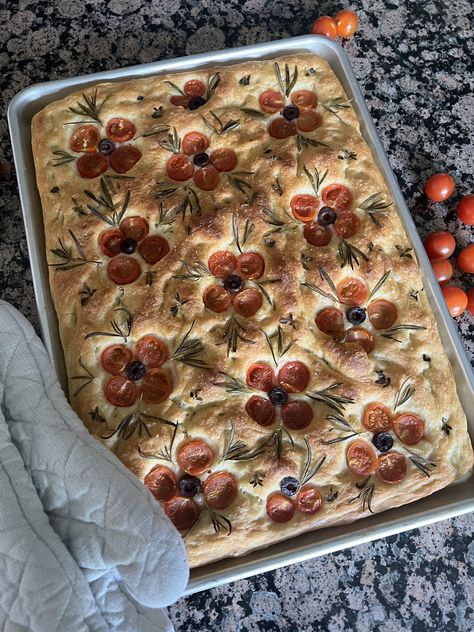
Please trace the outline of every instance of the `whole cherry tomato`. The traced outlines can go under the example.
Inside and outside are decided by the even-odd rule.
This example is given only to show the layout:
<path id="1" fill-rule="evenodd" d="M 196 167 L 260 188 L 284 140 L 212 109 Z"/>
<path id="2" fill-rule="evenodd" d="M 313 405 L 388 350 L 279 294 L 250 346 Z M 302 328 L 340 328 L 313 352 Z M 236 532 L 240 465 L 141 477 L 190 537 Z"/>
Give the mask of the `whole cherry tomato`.
<path id="1" fill-rule="evenodd" d="M 337 36 L 337 28 L 336 23 L 334 19 L 328 16 L 321 16 L 314 22 L 311 31 L 312 34 L 316 34 L 325 36 L 331 39 L 335 40 Z"/>
<path id="2" fill-rule="evenodd" d="M 459 266 L 464 272 L 469 273 L 474 273 L 474 243 L 465 248 L 459 253 L 457 261 Z"/>
<path id="3" fill-rule="evenodd" d="M 452 317 L 456 317 L 463 313 L 468 305 L 468 298 L 465 292 L 461 289 L 457 287 L 449 286 L 445 286 L 441 288 L 441 289 L 447 304 L 450 313 Z"/>
<path id="4" fill-rule="evenodd" d="M 441 284 L 445 283 L 452 278 L 453 270 L 451 263 L 446 259 L 432 259 L 431 263 L 436 279 Z"/>
<path id="5" fill-rule="evenodd" d="M 349 38 L 354 35 L 357 29 L 358 25 L 358 18 L 356 14 L 352 11 L 348 10 L 341 10 L 336 14 L 335 19 L 337 30 L 337 35 L 342 38 Z"/>
<path id="6" fill-rule="evenodd" d="M 468 300 L 468 304 L 467 308 L 470 313 L 474 316 L 474 287 L 470 289 L 469 289 L 467 293 Z"/>
<path id="7" fill-rule="evenodd" d="M 457 214 L 459 218 L 464 224 L 469 225 L 474 225 L 474 194 L 469 194 L 461 199 L 457 206 Z"/>
<path id="8" fill-rule="evenodd" d="M 437 231 L 429 234 L 425 239 L 423 243 L 426 251 L 430 259 L 446 259 L 451 256 L 454 251 L 456 243 L 453 236 L 448 231 Z"/>
<path id="9" fill-rule="evenodd" d="M 449 198 L 453 193 L 455 189 L 455 183 L 453 178 L 449 174 L 443 173 L 438 173 L 430 177 L 425 184 L 424 190 L 427 197 L 434 202 L 440 202 Z"/>

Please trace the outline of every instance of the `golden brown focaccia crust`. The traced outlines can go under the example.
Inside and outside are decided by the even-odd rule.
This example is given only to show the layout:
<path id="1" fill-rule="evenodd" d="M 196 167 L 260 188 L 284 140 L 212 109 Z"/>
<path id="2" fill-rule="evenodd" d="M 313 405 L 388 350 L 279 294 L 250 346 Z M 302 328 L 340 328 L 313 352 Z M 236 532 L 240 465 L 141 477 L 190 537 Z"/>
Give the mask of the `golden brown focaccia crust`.
<path id="1" fill-rule="evenodd" d="M 92 434 L 101 439 L 142 481 L 153 468 L 154 491 L 179 527 L 198 519 L 185 538 L 191 567 L 244 553 L 322 526 L 346 523 L 421 498 L 465 476 L 472 468 L 472 450 L 451 369 L 423 288 L 418 266 L 384 182 L 359 131 L 358 120 L 336 76 L 324 60 L 311 54 L 277 59 L 280 76 L 271 60 L 99 85 L 50 104 L 33 118 L 33 146 L 38 186 L 42 200 L 50 280 L 68 370 L 70 402 Z M 176 481 L 185 474 L 180 466 L 198 474 L 205 492 L 184 500 Z M 342 300 L 354 290 L 365 317 L 356 336 Z M 118 137 L 115 158 L 97 156 L 97 140 Z M 389 434 L 394 446 L 383 454 L 371 443 L 382 426 Z M 334 209 L 338 220 L 324 228 L 317 220 L 324 204 Z M 93 170 L 107 169 L 95 178 L 80 177 L 78 169 Z M 273 370 L 272 392 L 265 391 L 262 375 Z M 368 404 L 382 403 L 370 420 L 363 423 Z M 89 153 L 72 150 L 83 138 Z M 339 284 L 352 276 L 357 284 Z M 190 495 L 200 488 L 191 480 Z M 221 471 L 232 475 L 210 479 Z M 126 119 L 113 127 L 112 118 Z M 205 139 L 187 136 L 198 131 Z"/>

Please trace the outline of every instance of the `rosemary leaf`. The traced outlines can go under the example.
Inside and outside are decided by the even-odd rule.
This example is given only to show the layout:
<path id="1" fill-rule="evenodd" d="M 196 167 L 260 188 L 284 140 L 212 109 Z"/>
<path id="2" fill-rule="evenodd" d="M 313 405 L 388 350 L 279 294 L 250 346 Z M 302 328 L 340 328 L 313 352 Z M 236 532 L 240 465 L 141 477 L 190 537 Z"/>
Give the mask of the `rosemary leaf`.
<path id="1" fill-rule="evenodd" d="M 405 403 L 413 396 L 416 391 L 416 389 L 410 385 L 411 377 L 407 377 L 401 385 L 396 395 L 393 409 L 394 411 Z"/>
<path id="2" fill-rule="evenodd" d="M 386 271 L 376 284 L 372 290 L 368 298 L 368 300 L 370 300 L 384 284 L 387 280 L 391 273 L 391 270 Z"/>
<path id="3" fill-rule="evenodd" d="M 84 336 L 85 340 L 98 336 L 117 337 L 122 337 L 126 343 L 132 331 L 133 323 L 133 316 L 127 308 L 116 308 L 113 312 L 120 312 L 125 314 L 125 322 L 120 322 L 113 318 L 110 322 L 113 332 L 92 332 Z"/>
<path id="4" fill-rule="evenodd" d="M 318 401 L 324 404 L 333 410 L 338 414 L 342 415 L 344 413 L 346 405 L 354 403 L 353 399 L 345 396 L 333 394 L 332 391 L 343 385 L 340 383 L 333 383 L 327 387 L 318 391 L 308 392 L 307 396 L 316 401 Z"/>
<path id="5" fill-rule="evenodd" d="M 368 261 L 368 257 L 359 249 L 348 242 L 344 239 L 340 237 L 338 247 L 338 257 L 340 261 L 341 268 L 345 267 L 346 265 L 350 265 L 351 269 L 354 269 L 354 263 L 358 266 L 360 265 L 358 257 L 362 258 L 366 261 Z"/>
<path id="6" fill-rule="evenodd" d="M 196 321 L 193 321 L 190 327 L 173 353 L 170 358 L 170 360 L 174 360 L 193 367 L 210 370 L 209 366 L 201 357 L 205 348 L 201 339 L 190 339 L 189 337 Z"/>
<path id="7" fill-rule="evenodd" d="M 75 397 L 87 386 L 96 378 L 89 369 L 85 365 L 80 355 L 78 362 L 81 367 L 85 373 L 80 375 L 71 376 L 71 380 L 80 380 L 83 382 L 73 394 L 73 397 Z"/>
<path id="8" fill-rule="evenodd" d="M 219 382 L 213 382 L 214 386 L 220 387 L 225 389 L 227 393 L 236 394 L 242 393 L 251 392 L 251 391 L 243 382 L 232 376 L 228 374 L 223 372 L 218 373 L 224 378 Z"/>
<path id="9" fill-rule="evenodd" d="M 266 116 L 268 115 L 258 110 L 253 109 L 249 108 L 241 108 L 241 111 L 250 116 L 254 118 L 260 119 L 268 117 Z"/>

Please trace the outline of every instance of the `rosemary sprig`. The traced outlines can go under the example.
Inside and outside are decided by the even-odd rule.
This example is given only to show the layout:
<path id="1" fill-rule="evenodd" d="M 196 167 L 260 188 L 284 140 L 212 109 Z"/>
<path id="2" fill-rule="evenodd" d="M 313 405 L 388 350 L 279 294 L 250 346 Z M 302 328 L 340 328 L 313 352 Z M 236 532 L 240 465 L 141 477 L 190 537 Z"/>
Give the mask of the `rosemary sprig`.
<path id="1" fill-rule="evenodd" d="M 405 447 L 405 450 L 409 453 L 410 457 L 410 461 L 419 469 L 429 478 L 433 470 L 437 467 L 438 463 L 437 461 L 431 460 Z"/>
<path id="2" fill-rule="evenodd" d="M 262 281 L 255 281 L 255 283 L 272 309 L 275 309 L 275 303 L 266 289 L 265 285 L 278 283 L 281 282 L 281 279 L 269 279 Z"/>
<path id="3" fill-rule="evenodd" d="M 400 343 L 403 341 L 395 337 L 398 331 L 410 330 L 426 330 L 426 327 L 418 325 L 410 324 L 400 324 L 389 329 L 385 330 L 381 334 L 381 336 L 392 340 Z"/>
<path id="4" fill-rule="evenodd" d="M 105 418 L 101 413 L 99 407 L 100 406 L 95 406 L 95 408 L 91 411 L 89 411 L 89 415 L 92 421 L 99 423 L 105 423 Z"/>
<path id="5" fill-rule="evenodd" d="M 321 146 L 324 147 L 328 147 L 328 145 L 322 142 L 315 139 L 311 139 L 305 136 L 298 132 L 296 135 L 296 143 L 297 149 L 299 153 L 305 148 L 310 147 L 317 147 Z"/>
<path id="6" fill-rule="evenodd" d="M 222 342 L 218 342 L 217 345 L 227 344 L 227 355 L 234 353 L 237 351 L 239 341 L 254 344 L 254 341 L 244 336 L 247 330 L 237 319 L 233 314 L 225 325 L 222 337 L 223 338 Z"/>
<path id="7" fill-rule="evenodd" d="M 75 107 L 70 107 L 68 108 L 71 112 L 80 116 L 86 116 L 102 125 L 102 122 L 100 118 L 100 113 L 105 103 L 110 95 L 106 95 L 100 104 L 98 103 L 97 94 L 97 87 L 94 92 L 90 96 L 83 93 L 82 94 L 83 101 L 78 102 Z"/>
<path id="8" fill-rule="evenodd" d="M 325 445 L 331 445 L 345 441 L 355 436 L 357 436 L 361 433 L 356 432 L 352 432 L 352 433 L 332 439 L 323 441 L 321 442 Z M 329 431 L 338 430 L 335 428 L 330 428 Z"/>
<path id="9" fill-rule="evenodd" d="M 285 64 L 284 73 L 284 77 L 283 77 L 279 64 L 275 61 L 274 66 L 276 77 L 282 92 L 288 97 L 295 85 L 298 77 L 298 69 L 296 64 L 293 71 L 291 74 L 288 64 Z"/>
<path id="10" fill-rule="evenodd" d="M 314 175 L 310 173 L 306 166 L 304 166 L 303 170 L 309 181 L 316 195 L 318 195 L 320 187 L 326 178 L 328 174 L 328 168 L 320 174 L 317 168 L 314 169 Z"/>
<path id="11" fill-rule="evenodd" d="M 262 236 L 267 237 L 276 233 L 285 233 L 293 231 L 297 228 L 297 223 L 285 212 L 286 217 L 282 218 L 277 215 L 274 211 L 267 207 L 262 205 L 260 208 L 264 216 L 263 221 L 267 224 L 274 227 Z"/>
<path id="12" fill-rule="evenodd" d="M 318 391 L 308 392 L 307 395 L 310 399 L 321 402 L 333 410 L 338 414 L 342 416 L 345 410 L 346 405 L 354 403 L 354 399 L 345 396 L 333 394 L 332 391 L 343 385 L 342 383 L 333 383 L 327 387 Z"/>
<path id="13" fill-rule="evenodd" d="M 120 312 L 125 314 L 125 322 L 120 322 L 114 318 L 110 322 L 113 331 L 109 332 L 104 331 L 92 332 L 85 335 L 84 339 L 86 340 L 97 336 L 118 337 L 122 337 L 126 343 L 132 331 L 133 321 L 133 316 L 127 308 L 122 307 L 114 309 L 114 312 Z"/>
<path id="14" fill-rule="evenodd" d="M 244 86 L 245 86 L 249 85 L 251 76 L 250 74 L 244 76 L 239 79 L 239 85 Z"/>
<path id="15" fill-rule="evenodd" d="M 310 283 L 302 282 L 300 285 L 322 296 L 335 302 L 338 302 L 338 299 L 333 295 L 321 289 L 320 287 Z"/>
<path id="16" fill-rule="evenodd" d="M 232 524 L 229 519 L 224 516 L 213 511 L 210 511 L 210 515 L 213 527 L 215 533 L 219 533 L 221 529 L 224 529 L 229 537 L 232 531 Z"/>
<path id="17" fill-rule="evenodd" d="M 226 175 L 231 186 L 240 192 L 245 194 L 252 189 L 252 185 L 247 182 L 244 178 L 255 174 L 252 172 L 241 171 L 237 172 L 233 172 Z"/>
<path id="18" fill-rule="evenodd" d="M 274 346 L 273 340 L 275 333 L 271 336 L 266 333 L 263 329 L 261 330 L 264 335 L 272 356 L 275 366 L 278 366 L 278 362 L 289 350 L 295 343 L 296 339 L 292 340 L 285 344 L 283 330 L 279 324 L 276 335 L 277 337 L 277 344 L 275 349 Z"/>
<path id="19" fill-rule="evenodd" d="M 170 126 L 162 124 L 156 124 L 158 125 L 154 125 L 142 134 L 135 137 L 135 139 L 138 138 L 145 138 L 153 136 L 153 135 L 157 135 L 162 134 L 170 130 Z M 156 111 L 152 117 L 156 118 Z"/>
<path id="20" fill-rule="evenodd" d="M 157 454 L 143 452 L 139 445 L 137 449 L 139 454 L 142 458 L 148 459 L 152 459 L 163 460 L 169 462 L 173 462 L 172 454 L 172 450 L 176 435 L 177 431 L 178 425 L 177 423 L 171 422 L 174 427 L 169 446 L 165 445 Z"/>
<path id="21" fill-rule="evenodd" d="M 233 422 L 231 419 L 231 427 L 226 433 L 223 455 L 220 462 L 227 460 L 232 460 L 241 456 L 247 452 L 247 445 L 243 441 L 239 440 L 235 441 L 235 427 Z"/>
<path id="22" fill-rule="evenodd" d="M 206 96 L 205 97 L 207 102 L 213 96 L 216 90 L 220 83 L 221 78 L 219 72 L 212 74 L 208 79 L 206 92 Z"/>
<path id="23" fill-rule="evenodd" d="M 371 479 L 371 475 L 361 482 L 356 484 L 357 489 L 361 490 L 359 494 L 349 502 L 353 502 L 355 500 L 362 499 L 363 505 L 363 513 L 368 509 L 370 513 L 374 513 L 372 510 L 371 504 L 373 497 L 375 489 L 375 485 L 373 483 L 369 483 Z"/>
<path id="24" fill-rule="evenodd" d="M 63 150 L 57 150 L 52 152 L 54 157 L 52 160 L 52 166 L 55 167 L 62 165 L 75 160 L 76 156 L 73 155 Z"/>
<path id="25" fill-rule="evenodd" d="M 413 250 L 413 249 L 409 247 L 405 247 L 405 248 L 400 245 L 396 244 L 395 248 L 398 252 L 400 258 L 408 258 L 413 259 L 413 258 L 412 254 L 410 254 Z"/>
<path id="26" fill-rule="evenodd" d="M 392 202 L 387 202 L 381 192 L 377 192 L 364 200 L 357 209 L 367 213 L 372 222 L 379 228 L 382 226 L 378 218 L 379 215 L 386 215 L 389 213 L 386 209 L 392 205 Z"/>
<path id="27" fill-rule="evenodd" d="M 278 176 L 276 176 L 275 179 L 274 183 L 271 186 L 273 191 L 274 190 L 277 194 L 278 192 L 279 197 L 281 197 L 284 191 L 279 180 Z"/>
<path id="28" fill-rule="evenodd" d="M 249 484 L 251 484 L 253 488 L 258 487 L 263 487 L 264 483 L 265 473 L 257 470 L 253 474 L 252 478 L 249 482 Z"/>
<path id="29" fill-rule="evenodd" d="M 348 124 L 339 116 L 338 112 L 341 112 L 342 110 L 351 109 L 350 100 L 344 100 L 344 97 L 337 97 L 330 100 L 325 103 L 321 103 L 321 106 L 327 111 L 332 114 L 345 125 Z"/>
<path id="30" fill-rule="evenodd" d="M 203 122 L 207 128 L 219 136 L 229 131 L 236 129 L 240 126 L 240 120 L 230 120 L 225 123 L 211 110 L 209 113 L 213 120 L 209 120 L 204 117 L 202 117 Z"/>
<path id="31" fill-rule="evenodd" d="M 194 320 L 169 360 L 174 360 L 193 367 L 207 370 L 211 368 L 209 366 L 201 357 L 204 350 L 204 345 L 201 339 L 193 338 L 189 338 L 190 335 L 195 324 Z"/>
<path id="32" fill-rule="evenodd" d="M 337 289 L 335 284 L 329 275 L 326 271 L 323 266 L 319 265 L 318 266 L 318 270 L 321 280 L 326 282 L 330 287 L 332 291 L 336 297 L 338 296 Z"/>
<path id="33" fill-rule="evenodd" d="M 91 288 L 87 285 L 85 285 L 83 289 L 79 291 L 80 301 L 81 306 L 85 306 L 92 297 L 95 292 L 97 291 L 95 288 Z"/>
<path id="34" fill-rule="evenodd" d="M 343 160 L 357 160 L 357 155 L 355 152 L 345 149 L 341 151 L 342 152 L 338 155 L 338 159 Z"/>
<path id="35" fill-rule="evenodd" d="M 175 127 L 173 127 L 171 132 L 161 140 L 157 143 L 164 149 L 170 152 L 175 154 L 179 154 L 181 150 L 181 140 Z"/>
<path id="36" fill-rule="evenodd" d="M 338 257 L 340 261 L 341 268 L 345 267 L 346 265 L 350 265 L 351 269 L 354 269 L 354 263 L 358 266 L 360 265 L 358 257 L 360 257 L 366 261 L 368 261 L 368 256 L 359 249 L 342 238 L 340 237 L 338 247 Z"/>
<path id="37" fill-rule="evenodd" d="M 326 420 L 334 422 L 337 425 L 333 427 L 329 430 L 348 430 L 353 431 L 352 427 L 342 414 L 336 413 L 338 414 L 330 414 L 325 417 Z"/>
<path id="38" fill-rule="evenodd" d="M 114 430 L 109 435 L 101 436 L 102 439 L 109 439 L 116 435 L 122 440 L 127 440 L 136 433 L 141 438 L 144 433 L 150 437 L 152 436 L 147 423 L 161 423 L 176 428 L 177 424 L 161 417 L 147 414 L 143 412 L 139 408 L 125 416 Z"/>
<path id="39" fill-rule="evenodd" d="M 296 321 L 292 313 L 289 313 L 287 317 L 284 317 L 279 320 L 279 323 L 283 325 L 289 325 L 294 329 L 295 329 Z"/>
<path id="40" fill-rule="evenodd" d="M 391 270 L 387 270 L 389 271 L 385 272 L 376 284 L 370 293 L 368 300 L 372 299 L 372 298 L 384 284 L 387 280 L 391 273 Z"/>
<path id="41" fill-rule="evenodd" d="M 403 382 L 400 387 L 395 397 L 394 406 L 393 410 L 395 411 L 412 397 L 417 390 L 411 386 L 410 382 L 412 378 L 408 376 Z"/>
<path id="42" fill-rule="evenodd" d="M 322 466 L 326 459 L 326 455 L 323 455 L 313 467 L 311 467 L 312 459 L 312 449 L 307 437 L 303 437 L 306 445 L 307 455 L 306 461 L 300 481 L 300 485 L 302 486 L 309 482 L 316 474 Z"/>
<path id="43" fill-rule="evenodd" d="M 84 265 L 90 263 L 98 264 L 102 262 L 99 261 L 87 259 L 83 248 L 76 236 L 69 228 L 68 231 L 74 243 L 74 245 L 78 253 L 78 256 L 74 256 L 71 249 L 66 246 L 60 238 L 58 238 L 59 244 L 59 248 L 52 249 L 49 251 L 62 260 L 57 263 L 48 263 L 49 266 L 54 268 L 59 271 L 67 271 Z"/>
<path id="44" fill-rule="evenodd" d="M 182 96 L 186 96 L 183 90 L 178 86 L 174 83 L 168 80 L 165 80 L 165 83 L 169 85 L 175 90 Z"/>
<path id="45" fill-rule="evenodd" d="M 199 261 L 195 261 L 190 264 L 183 260 L 180 260 L 182 264 L 184 269 L 182 273 L 173 276 L 175 279 L 188 281 L 195 282 L 199 281 L 202 277 L 212 276 L 210 271 L 205 264 Z"/>
<path id="46" fill-rule="evenodd" d="M 96 378 L 89 369 L 84 364 L 81 356 L 80 355 L 78 362 L 80 366 L 83 370 L 85 374 L 73 376 L 72 375 L 71 380 L 82 380 L 83 382 L 73 394 L 73 397 L 75 397 L 87 386 Z"/>
<path id="47" fill-rule="evenodd" d="M 116 190 L 109 180 L 104 177 L 100 179 L 101 195 L 97 196 L 89 190 L 84 190 L 84 193 L 95 202 L 96 206 L 90 204 L 86 205 L 90 212 L 102 221 L 114 227 L 118 226 L 123 218 L 128 208 L 131 196 L 130 190 L 126 192 L 120 211 L 116 210 L 117 205 L 114 204 L 112 197 Z M 100 208 L 105 209 L 105 213 L 100 210 Z"/>
<path id="48" fill-rule="evenodd" d="M 170 308 L 170 312 L 173 318 L 176 318 L 182 306 L 183 306 L 189 302 L 189 298 L 187 299 L 181 298 L 179 292 L 176 292 L 173 305 Z"/>
<path id="49" fill-rule="evenodd" d="M 221 381 L 212 383 L 215 386 L 220 387 L 225 389 L 227 393 L 238 394 L 247 392 L 251 392 L 249 388 L 241 381 L 234 377 L 224 372 L 219 372 L 223 379 Z"/>
<path id="50" fill-rule="evenodd" d="M 242 248 L 251 236 L 254 230 L 255 226 L 249 219 L 246 219 L 242 236 L 240 237 L 239 233 L 238 224 L 238 219 L 235 213 L 232 216 L 232 228 L 234 241 L 240 253 L 242 253 Z"/>
<path id="51" fill-rule="evenodd" d="M 377 373 L 378 377 L 375 381 L 376 384 L 380 384 L 384 388 L 389 386 L 391 382 L 391 379 L 388 375 L 387 377 L 384 371 L 380 369 L 380 370 L 375 369 L 376 374 Z"/>
<path id="52" fill-rule="evenodd" d="M 447 436 L 449 436 L 449 435 L 452 430 L 452 426 L 448 424 L 448 420 L 444 417 L 442 417 L 442 424 L 441 429 L 443 433 Z"/>
<path id="53" fill-rule="evenodd" d="M 241 111 L 249 116 L 253 118 L 260 119 L 265 118 L 269 115 L 265 113 L 251 108 L 247 108 L 243 107 L 244 108 L 240 108 Z"/>
<path id="54" fill-rule="evenodd" d="M 173 225 L 176 219 L 177 215 L 176 210 L 171 208 L 165 209 L 164 202 L 160 202 L 160 206 L 158 220 L 156 226 L 162 227 L 163 230 L 167 230 L 171 226 Z"/>

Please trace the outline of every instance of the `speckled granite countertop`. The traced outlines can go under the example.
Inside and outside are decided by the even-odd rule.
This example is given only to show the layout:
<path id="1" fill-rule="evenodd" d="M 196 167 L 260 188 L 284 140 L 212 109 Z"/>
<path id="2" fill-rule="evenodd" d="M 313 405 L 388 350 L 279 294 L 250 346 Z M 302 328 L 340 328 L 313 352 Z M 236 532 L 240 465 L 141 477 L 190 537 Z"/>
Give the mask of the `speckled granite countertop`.
<path id="1" fill-rule="evenodd" d="M 35 325 L 37 321 L 26 246 L 5 115 L 6 107 L 16 92 L 32 83 L 187 54 L 305 34 L 318 14 L 335 13 L 344 3 L 297 0 L 61 0 L 49 2 L 0 0 L 1 135 L 0 158 L 6 165 L 6 173 L 0 184 L 0 295 L 17 306 Z M 179 601 L 169 610 L 178 632 L 248 632 L 371 631 L 384 632 L 473 631 L 474 625 L 474 516 L 465 516 L 229 585 Z M 454 211 L 456 199 L 427 208 L 421 197 L 421 182 L 434 171 L 447 170 L 455 176 L 459 193 L 472 192 L 474 107 L 472 63 L 473 7 L 471 0 L 360 0 L 349 5 L 358 12 L 362 27 L 354 39 L 344 44 L 421 235 L 445 227 L 456 233 L 458 244 L 465 245 L 473 240 L 472 232 L 458 224 Z M 474 322 L 466 315 L 457 321 L 468 353 L 474 358 Z M 467 289 L 473 280 L 455 276 Z"/>

